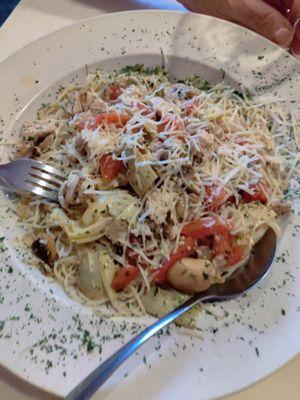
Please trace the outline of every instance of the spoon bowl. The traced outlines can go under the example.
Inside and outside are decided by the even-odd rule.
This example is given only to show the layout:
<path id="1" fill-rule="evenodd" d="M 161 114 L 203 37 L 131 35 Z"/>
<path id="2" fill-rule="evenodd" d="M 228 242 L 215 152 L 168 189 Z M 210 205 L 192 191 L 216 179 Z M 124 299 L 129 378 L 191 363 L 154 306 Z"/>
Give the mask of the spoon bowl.
<path id="1" fill-rule="evenodd" d="M 277 238 L 275 232 L 271 229 L 269 229 L 262 238 L 253 248 L 250 256 L 245 266 L 239 268 L 221 285 L 214 285 L 205 293 L 207 294 L 211 293 L 213 296 L 222 297 L 218 300 L 226 300 L 233 298 L 254 287 L 269 271 L 275 257 L 277 244 Z"/>

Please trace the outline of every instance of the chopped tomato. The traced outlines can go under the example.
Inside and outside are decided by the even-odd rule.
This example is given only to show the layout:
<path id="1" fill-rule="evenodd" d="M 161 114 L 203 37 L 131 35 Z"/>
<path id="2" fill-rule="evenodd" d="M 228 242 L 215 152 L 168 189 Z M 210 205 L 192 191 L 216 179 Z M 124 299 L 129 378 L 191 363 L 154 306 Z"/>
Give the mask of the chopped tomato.
<path id="1" fill-rule="evenodd" d="M 169 121 L 169 118 L 163 118 L 157 126 L 157 130 L 159 133 L 164 131 Z"/>
<path id="2" fill-rule="evenodd" d="M 205 199 L 207 206 L 207 210 L 217 211 L 227 200 L 229 196 L 228 192 L 221 186 L 211 185 L 213 186 L 205 186 L 206 195 L 206 199 Z"/>
<path id="3" fill-rule="evenodd" d="M 196 243 L 193 239 L 188 237 L 182 245 L 179 245 L 177 251 L 171 253 L 170 258 L 163 262 L 160 269 L 155 273 L 154 278 L 154 282 L 160 284 L 164 283 L 167 279 L 167 275 L 172 266 L 178 261 L 184 258 L 191 256 L 195 251 L 196 247 Z"/>
<path id="4" fill-rule="evenodd" d="M 223 234 L 229 232 L 231 228 L 228 223 L 225 223 L 221 218 L 208 216 L 209 217 L 204 217 L 197 221 L 195 221 L 185 226 L 182 230 L 182 235 L 196 239 L 203 239 L 209 236 L 219 234 Z"/>
<path id="5" fill-rule="evenodd" d="M 141 128 L 139 127 L 132 127 L 131 129 L 131 133 L 134 134 L 138 133 L 139 131 L 140 133 Z"/>
<path id="6" fill-rule="evenodd" d="M 150 111 L 148 107 L 144 104 L 140 102 L 135 102 L 137 103 L 133 104 L 133 106 L 135 105 L 138 110 L 142 110 L 142 113 L 140 114 L 144 115 L 148 113 Z"/>
<path id="7" fill-rule="evenodd" d="M 236 199 L 234 195 L 232 195 L 228 197 L 227 202 L 230 203 L 238 205 L 237 204 L 238 200 Z"/>
<path id="8" fill-rule="evenodd" d="M 205 246 L 209 246 L 207 247 L 212 248 L 214 237 L 212 236 L 207 236 L 205 237 L 204 237 L 200 240 L 201 244 L 201 245 Z"/>
<path id="9" fill-rule="evenodd" d="M 233 237 L 223 236 L 219 237 L 218 239 L 217 235 L 214 240 L 213 247 L 213 251 L 215 256 L 225 255 L 224 256 L 224 257 L 227 263 L 226 264 L 225 268 L 228 268 L 238 263 L 244 259 L 245 255 L 245 248 L 241 246 L 236 245 L 232 245 L 232 241 Z"/>
<path id="10" fill-rule="evenodd" d="M 237 138 L 235 141 L 235 143 L 240 144 L 238 145 L 243 146 L 249 143 L 247 140 L 248 139 Z"/>
<path id="11" fill-rule="evenodd" d="M 157 126 L 157 130 L 159 133 L 162 132 L 168 127 L 168 130 L 184 130 L 184 125 L 182 121 L 180 119 L 176 118 L 172 118 L 172 121 L 170 117 L 164 117 L 158 122 L 160 122 Z"/>
<path id="12" fill-rule="evenodd" d="M 101 175 L 105 181 L 111 181 L 115 179 L 124 169 L 124 165 L 122 161 L 118 160 L 114 160 L 111 155 L 107 154 L 104 154 L 100 159 L 99 166 Z"/>
<path id="13" fill-rule="evenodd" d="M 232 248 L 232 244 L 233 236 L 228 232 L 225 233 L 221 235 L 215 235 L 213 243 L 213 248 L 214 254 L 215 256 L 222 255 L 222 254 L 227 255 L 231 254 Z"/>
<path id="14" fill-rule="evenodd" d="M 241 246 L 236 245 L 231 248 L 230 254 L 228 258 L 228 267 L 232 266 L 242 261 L 245 256 L 245 248 Z"/>
<path id="15" fill-rule="evenodd" d="M 141 245 L 143 242 L 142 236 L 140 235 L 136 235 L 131 233 L 129 236 L 129 242 L 132 244 L 137 244 Z"/>
<path id="16" fill-rule="evenodd" d="M 138 254 L 133 250 L 127 247 L 126 250 L 126 258 L 129 263 L 129 264 L 133 265 L 137 265 L 138 261 Z"/>
<path id="17" fill-rule="evenodd" d="M 94 120 L 88 122 L 87 127 L 92 130 L 94 130 L 98 127 L 100 126 L 104 126 L 104 123 L 109 124 L 114 124 L 119 128 L 125 126 L 128 120 L 127 114 L 123 113 L 118 113 L 114 111 L 106 113 L 106 112 L 100 114 L 96 116 Z"/>
<path id="18" fill-rule="evenodd" d="M 139 272 L 139 271 L 138 267 L 131 265 L 129 265 L 125 267 L 120 267 L 113 280 L 111 285 L 114 290 L 118 291 L 123 289 L 136 278 Z"/>
<path id="19" fill-rule="evenodd" d="M 267 198 L 266 194 L 267 190 L 265 185 L 262 183 L 258 183 L 258 184 L 250 186 L 250 189 L 255 193 L 252 195 L 246 192 L 243 192 L 242 196 L 245 203 L 249 203 L 252 202 L 257 201 L 263 204 L 266 204 L 268 199 Z"/>
<path id="20" fill-rule="evenodd" d="M 138 254 L 132 250 L 128 248 L 126 248 L 126 257 L 130 264 L 136 264 L 138 259 Z"/>
<path id="21" fill-rule="evenodd" d="M 136 265 L 138 264 L 141 268 L 146 269 L 148 268 L 148 265 L 146 263 L 139 261 L 138 260 L 138 255 L 134 250 L 127 248 L 126 251 L 126 256 L 128 263 L 132 265 Z"/>
<path id="22" fill-rule="evenodd" d="M 245 248 L 237 245 L 233 245 L 233 237 L 230 233 L 222 235 L 215 235 L 213 245 L 213 250 L 214 256 L 224 255 L 225 259 L 227 263 L 225 267 L 230 267 L 240 262 L 245 256 Z"/>
<path id="23" fill-rule="evenodd" d="M 173 120 L 173 121 L 171 125 L 171 130 L 184 130 L 184 125 L 182 121 L 178 119 L 177 119 Z"/>
<path id="24" fill-rule="evenodd" d="M 121 127 L 125 126 L 128 120 L 128 118 L 126 114 L 124 113 L 119 113 L 112 111 L 113 112 L 106 113 L 102 113 L 96 116 L 96 119 L 95 119 L 97 126 L 99 126 L 103 124 L 105 122 L 108 124 L 115 124 L 118 126 L 116 127 Z"/>
<path id="25" fill-rule="evenodd" d="M 107 91 L 108 96 L 110 101 L 114 101 L 122 94 L 122 90 L 119 85 L 116 85 L 112 84 L 108 86 Z"/>

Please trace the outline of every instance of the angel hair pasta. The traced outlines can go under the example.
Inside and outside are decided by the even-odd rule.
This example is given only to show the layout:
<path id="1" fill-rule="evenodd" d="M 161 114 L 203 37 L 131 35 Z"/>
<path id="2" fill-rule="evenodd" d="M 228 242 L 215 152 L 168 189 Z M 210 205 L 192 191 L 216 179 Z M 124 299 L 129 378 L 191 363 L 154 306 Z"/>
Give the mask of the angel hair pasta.
<path id="1" fill-rule="evenodd" d="M 213 284 L 222 284 L 234 270 L 245 263 L 253 246 L 271 226 L 278 234 L 277 215 L 290 211 L 290 204 L 284 200 L 283 194 L 289 183 L 289 166 L 280 155 L 275 142 L 274 134 L 276 130 L 275 115 L 270 105 L 256 104 L 251 98 L 222 83 L 212 87 L 198 78 L 177 82 L 173 80 L 160 68 L 149 69 L 137 65 L 112 74 L 98 72 L 88 75 L 85 85 L 71 85 L 60 92 L 55 102 L 40 109 L 36 119 L 23 127 L 17 157 L 31 157 L 61 169 L 66 175 L 66 180 L 59 192 L 59 204 L 29 195 L 22 195 L 18 211 L 27 225 L 27 242 L 42 264 L 45 272 L 55 278 L 71 296 L 99 308 L 105 303 L 121 314 L 160 313 L 194 293 L 206 290 Z"/>

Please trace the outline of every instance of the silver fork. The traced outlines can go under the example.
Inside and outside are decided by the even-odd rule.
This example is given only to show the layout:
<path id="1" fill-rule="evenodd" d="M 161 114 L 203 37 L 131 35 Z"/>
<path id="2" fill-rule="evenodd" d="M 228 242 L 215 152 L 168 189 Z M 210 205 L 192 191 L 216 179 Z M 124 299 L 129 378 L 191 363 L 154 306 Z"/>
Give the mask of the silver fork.
<path id="1" fill-rule="evenodd" d="M 53 167 L 32 159 L 19 159 L 9 163 L 0 165 L 0 175 L 7 189 L 19 192 L 30 192 L 43 197 L 57 202 L 59 189 L 66 178 L 62 172 Z"/>

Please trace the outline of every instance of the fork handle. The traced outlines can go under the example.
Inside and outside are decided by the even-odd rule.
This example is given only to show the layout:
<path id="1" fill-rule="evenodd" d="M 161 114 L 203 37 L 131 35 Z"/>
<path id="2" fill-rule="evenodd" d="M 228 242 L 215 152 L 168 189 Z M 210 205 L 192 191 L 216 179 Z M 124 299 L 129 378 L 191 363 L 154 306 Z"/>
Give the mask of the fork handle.
<path id="1" fill-rule="evenodd" d="M 92 372 L 71 391 L 65 398 L 67 400 L 78 400 L 89 399 L 104 383 L 123 362 L 128 358 L 140 347 L 154 335 L 177 318 L 189 310 L 200 302 L 219 300 L 220 297 L 205 292 L 193 297 L 173 311 L 169 313 L 148 327 L 128 342 Z"/>
<path id="2" fill-rule="evenodd" d="M 2 175 L 1 177 L 1 170 L 0 173 L 0 189 L 3 189 L 13 191 L 15 192 L 16 190 L 11 184 L 10 185 Z"/>
<path id="3" fill-rule="evenodd" d="M 0 164 L 0 183 L 1 185 L 3 181 L 4 183 L 4 185 L 8 187 L 13 187 L 10 182 L 10 168 L 9 168 L 11 163 L 7 163 L 5 164 Z"/>

